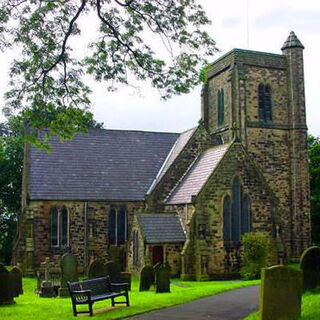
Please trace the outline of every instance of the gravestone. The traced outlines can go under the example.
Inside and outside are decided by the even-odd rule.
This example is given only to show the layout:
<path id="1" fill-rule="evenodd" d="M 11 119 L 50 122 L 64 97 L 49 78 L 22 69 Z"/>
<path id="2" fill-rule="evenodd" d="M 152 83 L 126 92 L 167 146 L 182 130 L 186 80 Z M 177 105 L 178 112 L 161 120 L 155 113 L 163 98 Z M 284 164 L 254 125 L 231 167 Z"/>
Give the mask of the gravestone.
<path id="1" fill-rule="evenodd" d="M 54 289 L 52 281 L 51 282 L 49 278 L 50 276 L 50 269 L 53 265 L 53 263 L 51 263 L 49 257 L 46 257 L 44 262 L 41 263 L 41 265 L 44 269 L 44 280 L 41 282 L 40 287 L 40 293 L 39 291 L 40 297 L 56 297 L 56 293 Z"/>
<path id="2" fill-rule="evenodd" d="M 320 247 L 311 247 L 305 250 L 302 255 L 300 261 L 300 267 L 303 273 L 303 288 L 304 292 L 306 290 L 313 289 L 320 285 Z"/>
<path id="3" fill-rule="evenodd" d="M 170 292 L 170 266 L 166 264 L 163 264 L 156 268 L 156 293 L 159 293 Z"/>
<path id="4" fill-rule="evenodd" d="M 14 298 L 20 296 L 18 295 L 23 293 L 22 286 L 22 275 L 21 271 L 17 268 L 13 268 L 13 269 L 10 273 L 1 263 L 0 266 L 0 305 L 9 304 L 13 304 L 15 303 Z"/>
<path id="5" fill-rule="evenodd" d="M 263 268 L 262 272 L 260 292 L 260 309 L 259 307 L 260 320 L 285 320 L 293 319 L 300 316 L 301 312 L 302 279 L 302 271 L 283 266 L 275 266 L 268 268 Z"/>
<path id="6" fill-rule="evenodd" d="M 91 279 L 107 276 L 107 271 L 104 263 L 100 260 L 95 260 L 90 263 L 88 271 L 88 278 Z"/>
<path id="7" fill-rule="evenodd" d="M 155 280 L 155 272 L 153 266 L 149 264 L 146 264 L 142 269 L 140 275 L 140 284 L 139 291 L 147 291 L 151 288 L 149 287 L 154 284 Z"/>
<path id="8" fill-rule="evenodd" d="M 16 266 L 11 270 L 10 275 L 12 280 L 12 284 L 13 288 L 14 297 L 18 297 L 21 294 L 23 294 L 22 278 L 22 274 L 21 270 L 17 267 Z"/>
<path id="9" fill-rule="evenodd" d="M 111 281 L 118 281 L 120 277 L 120 268 L 118 264 L 112 261 L 110 261 L 105 264 L 106 275 L 108 275 L 110 277 Z"/>
<path id="10" fill-rule="evenodd" d="M 78 274 L 77 267 L 78 269 L 78 264 L 76 256 L 70 253 L 67 253 L 62 256 L 60 267 L 61 265 L 61 286 L 59 289 L 59 295 L 60 297 L 64 297 L 69 296 L 69 292 L 67 286 L 67 281 L 73 282 L 77 282 L 78 280 Z"/>

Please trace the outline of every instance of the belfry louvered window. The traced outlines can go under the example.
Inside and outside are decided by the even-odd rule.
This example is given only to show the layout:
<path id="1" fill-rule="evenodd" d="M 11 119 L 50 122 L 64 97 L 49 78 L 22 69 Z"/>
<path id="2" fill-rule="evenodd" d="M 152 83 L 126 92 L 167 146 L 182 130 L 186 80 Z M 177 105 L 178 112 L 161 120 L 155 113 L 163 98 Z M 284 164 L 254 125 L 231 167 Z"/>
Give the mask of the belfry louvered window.
<path id="1" fill-rule="evenodd" d="M 238 244 L 240 243 L 241 235 L 251 231 L 251 219 L 250 204 L 250 200 L 248 195 L 243 195 L 243 189 L 241 183 L 237 177 L 233 180 L 232 187 L 232 191 L 231 198 L 229 195 L 225 196 L 223 203 L 223 235 L 226 248 L 229 247 L 231 243 Z"/>
<path id="2" fill-rule="evenodd" d="M 127 215 L 125 209 L 122 207 L 118 209 L 114 208 L 116 207 L 111 207 L 109 214 L 108 232 L 109 236 L 109 244 L 116 245 L 118 246 L 124 244 L 127 239 Z"/>
<path id="3" fill-rule="evenodd" d="M 60 207 L 54 206 L 50 209 L 50 227 L 51 247 L 54 248 L 60 248 L 67 247 L 69 244 L 69 225 L 68 212 L 65 206 Z"/>
<path id="4" fill-rule="evenodd" d="M 259 120 L 264 122 L 268 122 L 272 121 L 272 113 L 271 92 L 271 85 L 267 84 L 260 83 L 258 87 L 258 96 L 259 116 Z"/>
<path id="5" fill-rule="evenodd" d="M 218 126 L 222 126 L 224 123 L 224 91 L 225 90 L 221 89 L 219 90 L 218 91 Z"/>

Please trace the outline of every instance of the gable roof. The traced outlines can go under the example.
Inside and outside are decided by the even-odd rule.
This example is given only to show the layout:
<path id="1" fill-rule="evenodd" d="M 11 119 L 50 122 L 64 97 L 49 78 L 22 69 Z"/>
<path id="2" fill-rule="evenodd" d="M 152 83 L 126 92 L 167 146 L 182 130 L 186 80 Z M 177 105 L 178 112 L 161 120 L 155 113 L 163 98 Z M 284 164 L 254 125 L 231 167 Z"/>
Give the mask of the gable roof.
<path id="1" fill-rule="evenodd" d="M 193 162 L 184 176 L 179 183 L 173 190 L 167 199 L 166 204 L 173 204 L 192 203 L 192 196 L 196 196 L 200 192 L 202 188 L 216 168 L 228 149 L 231 144 L 223 144 L 209 149 L 199 155 L 197 159 Z"/>
<path id="2" fill-rule="evenodd" d="M 51 140 L 52 149 L 51 153 L 31 147 L 30 152 L 30 200 L 108 200 L 131 201 L 143 200 L 148 189 L 161 167 L 169 152 L 180 134 L 172 133 L 148 132 L 140 131 L 118 130 L 92 129 L 89 133 L 76 135 L 73 140 L 62 143 L 56 137 Z"/>
<path id="3" fill-rule="evenodd" d="M 140 227 L 142 232 L 143 232 L 146 243 L 152 244 L 153 243 L 181 243 L 185 241 L 185 234 L 183 230 L 179 216 L 176 214 L 138 214 L 137 216 Z"/>
<path id="4" fill-rule="evenodd" d="M 180 135 L 173 146 L 169 153 L 160 170 L 157 176 L 150 187 L 148 191 L 148 194 L 152 192 L 152 191 L 156 186 L 165 174 L 175 160 L 182 151 L 187 143 L 193 135 L 197 128 L 198 127 L 194 127 L 180 134 Z"/>

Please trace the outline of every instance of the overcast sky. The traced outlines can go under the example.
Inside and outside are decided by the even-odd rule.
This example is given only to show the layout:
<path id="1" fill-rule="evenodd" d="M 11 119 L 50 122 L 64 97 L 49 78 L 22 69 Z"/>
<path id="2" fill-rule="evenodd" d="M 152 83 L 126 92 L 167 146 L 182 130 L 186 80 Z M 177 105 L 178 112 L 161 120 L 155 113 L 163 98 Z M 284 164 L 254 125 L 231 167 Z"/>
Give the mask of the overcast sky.
<path id="1" fill-rule="evenodd" d="M 305 46 L 304 55 L 307 120 L 309 131 L 312 135 L 320 136 L 320 105 L 319 101 L 320 79 L 320 0 L 270 0 L 266 1 L 246 0 L 198 0 L 203 6 L 212 22 L 210 32 L 221 52 L 214 57 L 216 58 L 234 48 L 239 48 L 276 53 L 281 53 L 280 48 L 292 29 Z M 142 84 L 140 92 L 130 87 L 124 87 L 114 93 L 106 92 L 107 84 L 99 84 L 89 81 L 93 92 L 91 96 L 92 104 L 92 111 L 97 121 L 104 122 L 106 128 L 130 129 L 159 131 L 180 132 L 196 125 L 200 117 L 200 87 L 193 90 L 190 94 L 173 98 L 168 101 L 161 101 L 158 92 L 147 85 Z M 2 95 L 6 91 L 7 75 L 9 64 L 9 54 L 0 54 L 0 69 L 1 73 L 0 90 L 0 103 L 3 104 Z M 4 117 L 0 115 L 0 121 Z"/>

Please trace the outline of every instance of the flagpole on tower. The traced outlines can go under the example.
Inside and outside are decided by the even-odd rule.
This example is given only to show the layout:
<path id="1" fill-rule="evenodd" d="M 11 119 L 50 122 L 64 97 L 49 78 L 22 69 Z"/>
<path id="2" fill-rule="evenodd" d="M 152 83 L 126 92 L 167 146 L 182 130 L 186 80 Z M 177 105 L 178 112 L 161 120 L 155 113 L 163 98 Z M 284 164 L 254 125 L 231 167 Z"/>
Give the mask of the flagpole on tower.
<path id="1" fill-rule="evenodd" d="M 247 35 L 246 33 L 247 39 L 247 49 L 251 48 L 250 47 L 249 38 L 249 0 L 246 0 L 246 31 Z"/>

